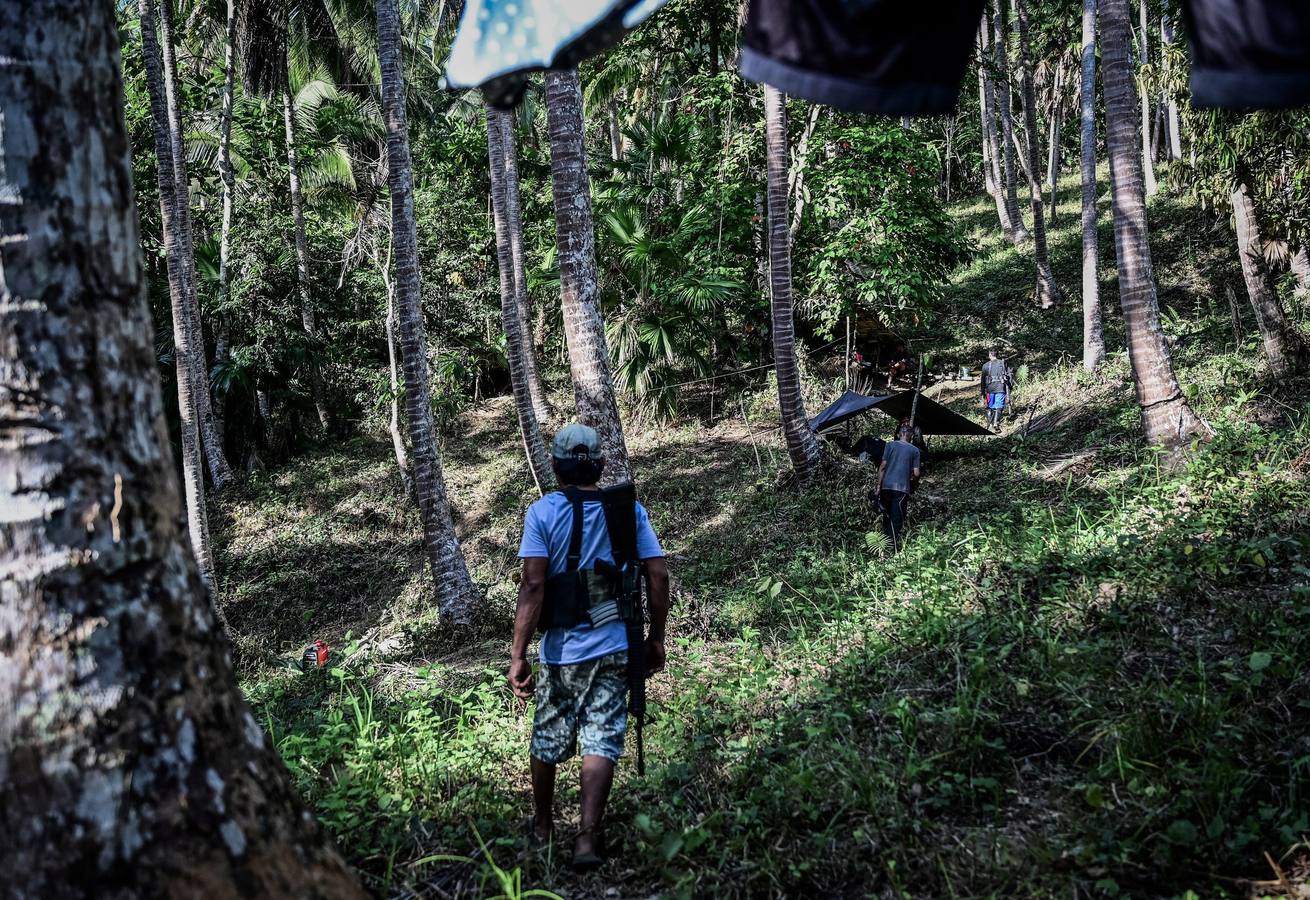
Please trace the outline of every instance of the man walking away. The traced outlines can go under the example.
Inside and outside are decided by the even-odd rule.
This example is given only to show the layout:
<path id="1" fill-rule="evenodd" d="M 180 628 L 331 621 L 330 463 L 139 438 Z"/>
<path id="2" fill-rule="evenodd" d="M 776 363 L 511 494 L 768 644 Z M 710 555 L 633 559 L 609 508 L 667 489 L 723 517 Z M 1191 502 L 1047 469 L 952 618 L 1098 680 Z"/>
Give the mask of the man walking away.
<path id="1" fill-rule="evenodd" d="M 912 484 L 920 476 L 920 451 L 912 444 L 913 432 L 908 426 L 900 428 L 895 440 L 886 446 L 879 470 L 878 493 L 886 518 L 887 532 L 895 549 L 899 549 L 902 539 L 905 515 Z"/>
<path id="2" fill-rule="evenodd" d="M 1013 376 L 1005 360 L 999 359 L 995 347 L 988 350 L 988 361 L 983 367 L 980 382 L 986 413 L 988 427 L 999 431 L 1001 418 L 1007 403 L 1009 393 L 1013 385 Z"/>
<path id="3" fill-rule="evenodd" d="M 515 695 L 526 700 L 535 693 L 536 705 L 530 748 L 535 814 L 527 826 L 532 839 L 543 844 L 552 837 L 556 766 L 581 751 L 581 820 L 574 844 L 573 866 L 583 869 L 601 865 L 600 831 L 617 761 L 622 754 L 627 725 L 628 630 L 633 614 L 624 606 L 641 606 L 637 570 L 618 569 L 610 534 L 623 535 L 616 522 L 623 514 L 597 485 L 605 464 L 597 431 L 579 424 L 569 424 L 557 433 L 551 447 L 553 469 L 564 490 L 546 495 L 527 510 L 519 556 L 524 561 L 507 679 Z M 665 659 L 664 638 L 669 602 L 669 577 L 664 555 L 645 509 L 628 494 L 629 531 L 635 523 L 635 558 L 640 561 L 649 590 L 650 629 L 645 644 L 646 676 L 663 670 Z M 544 633 L 538 648 L 540 673 L 535 679 L 527 654 L 532 637 L 540 626 Z"/>

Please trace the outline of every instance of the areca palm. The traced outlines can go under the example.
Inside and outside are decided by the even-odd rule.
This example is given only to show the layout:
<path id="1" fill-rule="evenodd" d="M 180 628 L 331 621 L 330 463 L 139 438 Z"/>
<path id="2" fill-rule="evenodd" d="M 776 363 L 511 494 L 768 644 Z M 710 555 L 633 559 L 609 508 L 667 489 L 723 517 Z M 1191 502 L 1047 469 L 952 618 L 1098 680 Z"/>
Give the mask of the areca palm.
<path id="1" fill-rule="evenodd" d="M 1080 113 L 1082 212 L 1081 224 L 1083 331 L 1083 366 L 1088 371 L 1094 371 L 1104 362 L 1105 350 L 1102 315 L 1099 291 L 1099 255 L 1097 243 L 1097 187 L 1095 118 L 1096 20 L 1097 0 L 1084 0 L 1082 14 Z"/>
<path id="2" fill-rule="evenodd" d="M 1205 424 L 1193 412 L 1183 396 L 1161 326 L 1150 250 L 1143 178 L 1143 154 L 1136 127 L 1137 95 L 1129 59 L 1131 33 L 1128 0 L 1100 0 L 1099 19 L 1102 44 L 1102 68 L 1105 120 L 1113 199 L 1115 242 L 1120 288 L 1120 300 L 1144 434 L 1148 441 L 1170 447 L 1180 447 L 1193 436 L 1207 431 Z"/>

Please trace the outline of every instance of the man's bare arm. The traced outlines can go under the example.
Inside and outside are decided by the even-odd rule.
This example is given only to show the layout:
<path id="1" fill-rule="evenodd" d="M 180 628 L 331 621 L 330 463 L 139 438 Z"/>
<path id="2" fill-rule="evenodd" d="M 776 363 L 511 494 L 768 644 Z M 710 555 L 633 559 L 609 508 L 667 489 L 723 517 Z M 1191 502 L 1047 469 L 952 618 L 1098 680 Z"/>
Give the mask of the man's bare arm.
<path id="1" fill-rule="evenodd" d="M 523 560 L 523 568 L 517 603 L 511 654 L 513 660 L 526 659 L 528 647 L 537 627 L 544 599 L 544 590 L 549 560 L 545 558 L 528 558 Z"/>
<path id="2" fill-rule="evenodd" d="M 884 461 L 880 463 L 879 467 L 877 483 L 877 490 L 880 494 L 881 492 L 886 469 L 886 462 Z"/>
<path id="3" fill-rule="evenodd" d="M 657 557 L 644 560 L 648 587 L 648 600 L 650 619 L 646 653 L 648 673 L 653 674 L 662 670 L 665 663 L 664 643 L 666 631 L 667 616 L 671 605 L 669 573 L 665 557 Z"/>
<path id="4" fill-rule="evenodd" d="M 535 685 L 531 667 L 527 660 L 527 649 L 536 630 L 544 600 L 544 589 L 549 561 L 545 558 L 529 558 L 524 560 L 517 605 L 508 678 L 511 688 L 516 696 L 525 700 L 531 697 Z"/>

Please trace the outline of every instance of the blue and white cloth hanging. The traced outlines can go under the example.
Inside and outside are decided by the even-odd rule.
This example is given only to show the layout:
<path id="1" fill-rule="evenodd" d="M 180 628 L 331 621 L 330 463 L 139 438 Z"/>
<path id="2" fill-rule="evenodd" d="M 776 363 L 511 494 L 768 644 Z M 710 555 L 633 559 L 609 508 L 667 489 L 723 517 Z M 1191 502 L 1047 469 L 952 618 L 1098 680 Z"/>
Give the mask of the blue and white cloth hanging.
<path id="1" fill-rule="evenodd" d="M 482 88 L 488 102 L 503 108 L 511 107 L 521 98 L 528 74 L 539 70 L 572 68 L 588 57 L 607 49 L 665 4 L 666 0 L 468 0 L 446 66 L 446 86 L 452 89 Z"/>

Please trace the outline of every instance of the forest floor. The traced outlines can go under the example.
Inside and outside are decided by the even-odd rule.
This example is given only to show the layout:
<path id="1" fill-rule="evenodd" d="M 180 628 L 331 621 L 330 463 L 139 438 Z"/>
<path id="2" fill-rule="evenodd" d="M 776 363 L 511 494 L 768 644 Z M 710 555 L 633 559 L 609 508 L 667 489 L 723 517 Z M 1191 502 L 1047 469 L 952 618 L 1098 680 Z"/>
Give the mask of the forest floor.
<path id="1" fill-rule="evenodd" d="M 522 463 L 512 408 L 503 398 L 466 412 L 444 446 L 447 480 L 475 580 L 487 590 L 487 612 L 474 637 L 456 645 L 436 622 L 415 513 L 402 495 L 387 442 L 364 438 L 302 457 L 217 498 L 213 512 L 229 620 L 246 689 L 304 794 L 371 890 L 382 896 L 517 896 L 512 879 L 568 897 L 726 896 L 1037 897 L 1310 896 L 1310 434 L 1305 381 L 1277 389 L 1265 383 L 1254 338 L 1235 344 L 1223 285 L 1235 276 L 1223 238 L 1184 202 L 1159 197 L 1152 206 L 1157 275 L 1180 376 L 1217 436 L 1177 465 L 1142 447 L 1122 339 L 1111 329 L 1109 364 L 1094 378 L 1077 367 L 1082 325 L 1075 301 L 1045 314 L 1032 307 L 1028 258 L 997 240 L 988 201 L 954 208 L 981 248 L 951 286 L 963 322 L 926 333 L 946 354 L 973 361 L 992 335 L 1005 335 L 1028 369 L 1003 437 L 935 440 L 904 551 L 889 555 L 867 503 L 874 472 L 838 458 L 809 490 L 790 485 L 768 383 L 746 389 L 731 418 L 629 427 L 641 495 L 670 557 L 676 590 L 667 673 L 652 680 L 646 779 L 621 765 L 609 822 L 617 856 L 596 874 L 578 877 L 566 867 L 577 798 L 572 768 L 561 778 L 560 845 L 544 854 L 526 852 L 517 825 L 528 811 L 528 712 L 504 686 L 521 515 L 536 493 Z M 1057 274 L 1077 297 L 1077 217 L 1070 203 L 1052 242 Z M 303 675 L 294 662 L 315 637 L 334 646 L 331 670 Z M 969 391 L 943 392 L 963 412 L 979 415 Z M 833 396 L 837 386 L 813 380 L 810 399 Z M 1116 316 L 1112 277 L 1103 281 L 1108 319 Z M 1114 245 L 1103 227 L 1103 260 Z"/>

